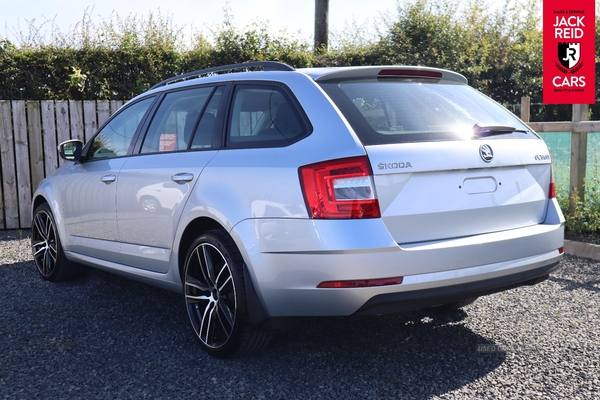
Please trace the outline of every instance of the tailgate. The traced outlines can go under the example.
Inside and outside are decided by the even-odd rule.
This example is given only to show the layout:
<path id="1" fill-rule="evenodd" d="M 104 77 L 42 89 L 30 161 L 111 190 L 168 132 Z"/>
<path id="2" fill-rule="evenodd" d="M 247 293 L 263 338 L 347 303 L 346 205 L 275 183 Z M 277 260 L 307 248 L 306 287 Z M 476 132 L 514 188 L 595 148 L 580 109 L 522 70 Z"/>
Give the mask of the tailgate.
<path id="1" fill-rule="evenodd" d="M 542 139 L 490 139 L 477 140 L 426 142 L 365 146 L 374 174 L 375 187 L 385 225 L 397 243 L 407 243 L 438 240 L 476 235 L 524 227 L 542 223 L 545 219 L 552 176 L 549 152 Z M 491 149 L 492 160 L 485 161 L 490 155 Z"/>

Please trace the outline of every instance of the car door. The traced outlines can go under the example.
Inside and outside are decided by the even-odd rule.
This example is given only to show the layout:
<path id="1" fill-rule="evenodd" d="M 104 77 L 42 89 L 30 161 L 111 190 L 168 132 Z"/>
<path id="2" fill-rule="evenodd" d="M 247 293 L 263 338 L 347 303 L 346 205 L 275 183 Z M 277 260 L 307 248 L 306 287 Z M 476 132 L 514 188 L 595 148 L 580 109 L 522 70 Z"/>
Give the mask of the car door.
<path id="1" fill-rule="evenodd" d="M 70 165 L 65 173 L 60 176 L 60 183 L 63 208 L 64 224 L 68 235 L 69 251 L 113 262 L 120 262 L 119 236 L 116 215 L 116 196 L 119 171 L 126 161 L 126 157 L 133 138 L 154 98 L 150 97 L 132 104 L 123 109 L 102 128 L 86 146 L 84 150 L 87 154 L 81 162 Z"/>
<path id="2" fill-rule="evenodd" d="M 156 272 L 168 272 L 175 231 L 184 206 L 205 165 L 212 159 L 220 147 L 213 144 L 213 137 L 224 87 L 205 86 L 171 92 L 166 94 L 153 118 L 137 155 L 128 159 L 120 171 L 117 192 L 117 216 L 120 234 L 122 259 L 124 264 Z"/>

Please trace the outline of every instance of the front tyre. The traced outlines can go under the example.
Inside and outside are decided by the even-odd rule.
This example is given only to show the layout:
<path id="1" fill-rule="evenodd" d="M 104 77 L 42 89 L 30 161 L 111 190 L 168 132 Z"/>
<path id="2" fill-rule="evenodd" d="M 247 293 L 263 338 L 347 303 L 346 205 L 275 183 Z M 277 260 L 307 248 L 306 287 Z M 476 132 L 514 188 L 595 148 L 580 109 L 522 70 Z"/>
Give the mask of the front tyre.
<path id="1" fill-rule="evenodd" d="M 249 320 L 244 277 L 244 262 L 235 244 L 225 230 L 211 230 L 199 237 L 192 243 L 185 260 L 183 286 L 185 304 L 193 331 L 203 347 L 210 355 L 222 358 L 244 355 L 261 349 L 267 345 L 271 337 L 271 333 L 252 326 Z"/>
<path id="2" fill-rule="evenodd" d="M 43 203 L 38 206 L 35 210 L 33 216 L 31 240 L 32 253 L 36 267 L 41 277 L 46 280 L 53 282 L 66 281 L 75 278 L 79 273 L 80 265 L 70 261 L 65 257 L 57 230 L 56 223 L 51 210 L 47 204 Z"/>

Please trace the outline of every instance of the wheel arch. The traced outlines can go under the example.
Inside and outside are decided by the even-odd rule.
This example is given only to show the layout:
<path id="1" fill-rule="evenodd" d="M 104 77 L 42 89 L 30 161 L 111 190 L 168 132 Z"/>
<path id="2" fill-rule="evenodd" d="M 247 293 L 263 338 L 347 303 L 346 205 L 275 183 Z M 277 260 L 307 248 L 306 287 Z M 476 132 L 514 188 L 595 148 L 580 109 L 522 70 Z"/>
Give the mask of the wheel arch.
<path id="1" fill-rule="evenodd" d="M 230 236 L 232 235 L 217 221 L 208 217 L 198 217 L 190 222 L 185 228 L 181 236 L 178 248 L 178 270 L 182 283 L 184 279 L 184 273 L 185 261 L 189 248 L 197 237 L 208 231 L 216 229 L 223 229 Z M 263 304 L 258 295 L 253 281 L 248 270 L 248 267 L 244 261 L 244 277 L 250 320 L 253 325 L 263 325 L 270 318 Z M 239 249 L 239 245 L 232 236 L 233 241 Z M 243 252 L 241 251 L 243 259 Z"/>
<path id="2" fill-rule="evenodd" d="M 183 272 L 187 253 L 194 240 L 200 235 L 210 230 L 217 229 L 225 229 L 220 223 L 209 217 L 199 217 L 189 222 L 185 228 L 181 236 L 178 247 L 178 261 L 177 263 L 179 275 L 183 279 Z"/>
<path id="3" fill-rule="evenodd" d="M 32 213 L 40 204 L 45 203 L 46 203 L 50 205 L 50 203 L 46 198 L 46 197 L 40 194 L 36 195 L 38 196 L 35 196 L 32 202 Z"/>

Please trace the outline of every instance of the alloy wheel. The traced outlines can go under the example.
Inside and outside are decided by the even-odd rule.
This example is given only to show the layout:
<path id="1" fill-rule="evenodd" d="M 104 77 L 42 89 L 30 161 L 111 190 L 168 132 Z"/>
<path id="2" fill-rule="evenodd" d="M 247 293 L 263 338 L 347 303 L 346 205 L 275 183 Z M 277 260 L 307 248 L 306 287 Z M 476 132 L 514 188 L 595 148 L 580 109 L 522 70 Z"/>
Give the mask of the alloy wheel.
<path id="1" fill-rule="evenodd" d="M 197 245 L 188 257 L 185 270 L 185 283 L 184 288 L 188 314 L 194 330 L 201 342 L 210 349 L 218 349 L 224 346 L 233 334 L 237 315 L 237 304 L 236 289 L 231 267 L 223 254 L 217 247 L 210 243 L 205 242 Z"/>
<path id="2" fill-rule="evenodd" d="M 36 266 L 40 274 L 44 277 L 50 277 L 55 270 L 57 265 L 58 255 L 58 250 L 56 230 L 52 216 L 44 210 L 40 210 L 34 215 L 32 231 L 32 252 Z"/>

